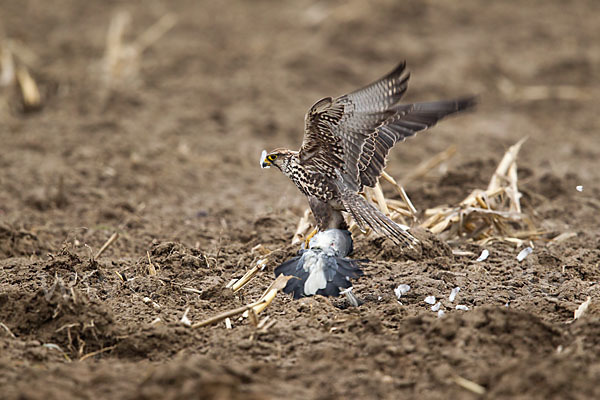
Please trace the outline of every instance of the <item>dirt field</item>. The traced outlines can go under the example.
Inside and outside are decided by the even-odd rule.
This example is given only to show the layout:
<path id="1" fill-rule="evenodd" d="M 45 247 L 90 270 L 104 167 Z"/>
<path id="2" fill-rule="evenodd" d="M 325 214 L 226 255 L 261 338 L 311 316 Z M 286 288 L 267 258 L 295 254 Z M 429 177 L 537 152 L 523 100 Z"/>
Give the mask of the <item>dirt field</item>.
<path id="1" fill-rule="evenodd" d="M 29 69 L 41 88 L 43 108 L 24 114 L 16 86 L 0 88 L 0 397 L 8 399 L 119 398 L 293 399 L 396 398 L 600 398 L 600 287 L 599 180 L 600 1 L 501 2 L 473 1 L 256 1 L 201 2 L 193 1 L 31 1 L 0 1 L 0 34 L 32 52 Z M 179 323 L 185 311 L 192 323 L 256 300 L 273 278 L 274 262 L 237 295 L 224 288 L 231 279 L 241 277 L 254 260 L 250 250 L 259 243 L 287 258 L 298 249 L 289 244 L 307 202 L 283 174 L 257 167 L 261 149 L 300 146 L 304 112 L 320 97 L 343 94 L 384 74 L 405 58 L 413 75 L 406 101 L 427 101 L 478 93 L 481 103 L 476 111 L 450 120 L 394 148 L 387 171 L 400 180 L 421 162 L 455 144 L 456 156 L 406 188 L 418 210 L 461 201 L 473 188 L 484 188 L 507 148 L 528 135 L 519 157 L 519 182 L 524 210 L 547 235 L 533 243 L 535 251 L 521 263 L 515 258 L 521 249 L 508 243 L 491 243 L 487 261 L 474 261 L 483 248 L 467 242 L 438 243 L 418 258 L 380 249 L 377 243 L 357 236 L 355 258 L 370 259 L 353 290 L 363 304 L 353 309 L 342 299 L 313 298 L 297 301 L 280 294 L 262 315 L 277 323 L 262 331 L 235 317 L 231 331 L 223 323 L 193 330 Z M 124 37 L 130 42 L 169 11 L 178 17 L 174 27 L 144 51 L 135 80 L 116 83 L 108 93 L 102 67 L 108 25 L 116 10 L 129 10 L 132 19 Z M 424 300 L 429 294 L 441 299 L 445 315 L 439 319 Z M 90 259 L 115 231 L 121 236 L 98 259 Z M 580 319 L 573 321 L 574 311 L 590 296 L 591 305 Z M 406 283 L 413 287 L 398 303 L 393 288 Z M 576 235 L 551 246 L 547 239 L 570 231 Z M 448 299 L 451 288 L 462 288 L 453 304 Z M 148 256 L 158 273 L 150 275 Z M 467 305 L 468 311 L 455 310 L 455 304 Z M 457 257 L 452 250 L 473 253 Z"/>

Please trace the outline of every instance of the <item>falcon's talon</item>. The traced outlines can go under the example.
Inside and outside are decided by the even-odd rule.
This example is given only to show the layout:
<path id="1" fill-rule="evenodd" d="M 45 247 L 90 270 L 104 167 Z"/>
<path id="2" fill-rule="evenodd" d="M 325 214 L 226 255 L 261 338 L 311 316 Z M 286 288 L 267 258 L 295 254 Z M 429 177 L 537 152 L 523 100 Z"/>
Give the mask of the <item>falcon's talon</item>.
<path id="1" fill-rule="evenodd" d="M 350 213 L 361 230 L 368 228 L 389 238 L 397 244 L 410 245 L 419 241 L 359 195 L 365 186 L 374 187 L 384 170 L 390 149 L 398 142 L 429 128 L 448 115 L 471 108 L 475 105 L 475 98 L 469 97 L 455 100 L 408 104 L 398 104 L 408 87 L 409 74 L 403 62 L 387 75 L 363 88 L 337 98 L 327 97 L 316 102 L 305 116 L 305 134 L 300 150 L 277 149 L 261 156 L 261 168 L 275 166 L 288 176 L 308 199 L 311 210 L 317 222 L 317 228 L 322 231 L 332 228 L 347 229 L 342 212 Z M 310 235 L 305 241 L 305 248 L 309 247 Z"/>

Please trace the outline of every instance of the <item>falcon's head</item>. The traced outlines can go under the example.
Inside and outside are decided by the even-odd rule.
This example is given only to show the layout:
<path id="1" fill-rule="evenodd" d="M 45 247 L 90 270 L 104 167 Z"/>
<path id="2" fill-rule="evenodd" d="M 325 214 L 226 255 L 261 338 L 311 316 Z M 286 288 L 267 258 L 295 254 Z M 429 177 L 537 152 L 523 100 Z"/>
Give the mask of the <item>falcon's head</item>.
<path id="1" fill-rule="evenodd" d="M 281 171 L 285 171 L 289 164 L 291 159 L 298 153 L 287 149 L 280 148 L 272 151 L 268 153 L 264 149 L 261 155 L 260 162 L 261 168 L 269 168 L 272 166 L 278 167 Z"/>

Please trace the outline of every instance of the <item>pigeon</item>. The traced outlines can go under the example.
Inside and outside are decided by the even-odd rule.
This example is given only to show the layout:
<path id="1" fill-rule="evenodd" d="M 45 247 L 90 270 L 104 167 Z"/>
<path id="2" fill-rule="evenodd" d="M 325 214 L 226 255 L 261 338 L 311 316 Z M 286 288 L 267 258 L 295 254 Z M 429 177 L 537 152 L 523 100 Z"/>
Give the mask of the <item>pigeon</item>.
<path id="1" fill-rule="evenodd" d="M 295 299 L 312 295 L 337 296 L 345 289 L 351 288 L 351 279 L 357 278 L 363 275 L 363 271 L 359 267 L 358 261 L 346 258 L 353 250 L 351 233 L 347 230 L 335 229 L 329 229 L 315 234 L 309 243 L 309 248 L 301 250 L 298 256 L 286 261 L 275 269 L 275 276 L 283 275 L 295 277 L 289 280 L 283 291 L 288 294 L 292 293 Z"/>

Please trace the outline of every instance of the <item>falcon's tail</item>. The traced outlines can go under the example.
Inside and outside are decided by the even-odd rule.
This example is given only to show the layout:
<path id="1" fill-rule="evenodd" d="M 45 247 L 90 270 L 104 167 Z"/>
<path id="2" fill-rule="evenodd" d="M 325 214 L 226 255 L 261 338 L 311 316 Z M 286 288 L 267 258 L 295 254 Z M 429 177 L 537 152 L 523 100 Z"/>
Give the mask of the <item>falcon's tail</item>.
<path id="1" fill-rule="evenodd" d="M 345 191 L 342 196 L 342 201 L 346 209 L 352 216 L 363 232 L 367 227 L 378 233 L 385 235 L 395 243 L 399 245 L 405 245 L 413 248 L 420 243 L 411 234 L 389 218 L 359 194 L 349 191 Z"/>

